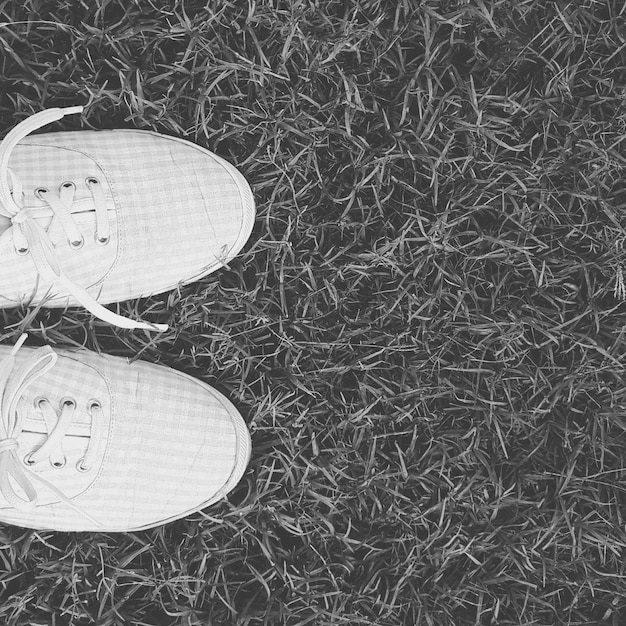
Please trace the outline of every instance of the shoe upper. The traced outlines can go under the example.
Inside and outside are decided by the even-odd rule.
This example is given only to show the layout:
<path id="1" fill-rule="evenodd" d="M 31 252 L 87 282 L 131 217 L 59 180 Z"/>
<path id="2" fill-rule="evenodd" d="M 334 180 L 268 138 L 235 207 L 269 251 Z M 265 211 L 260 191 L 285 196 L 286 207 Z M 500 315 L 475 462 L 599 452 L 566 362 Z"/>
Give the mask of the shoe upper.
<path id="1" fill-rule="evenodd" d="M 115 130 L 59 132 L 31 135 L 21 140 L 11 153 L 9 167 L 21 181 L 28 210 L 50 238 L 60 265 L 67 277 L 102 303 L 109 303 L 163 292 L 215 270 L 236 255 L 250 235 L 254 217 L 254 205 L 249 186 L 237 170 L 221 158 L 190 142 L 145 131 Z M 24 301 L 36 304 L 43 300 L 46 306 L 76 306 L 78 302 L 57 286 L 45 281 L 37 272 L 31 254 L 19 254 L 13 239 L 13 227 L 0 234 L 0 307 L 14 306 Z M 42 188 L 56 195 L 68 181 L 75 186 L 70 215 L 82 234 L 81 246 L 72 246 L 58 220 L 53 220 L 48 203 L 37 194 Z M 105 243 L 98 241 L 93 195 L 89 182 L 95 179 L 103 190 L 110 235 Z"/>
<path id="2" fill-rule="evenodd" d="M 15 453 L 23 471 L 37 493 L 36 506 L 15 508 L 0 491 L 0 520 L 20 526 L 67 531 L 127 531 L 151 527 L 181 517 L 223 497 L 241 478 L 250 454 L 249 434 L 240 415 L 226 398 L 206 384 L 167 367 L 79 350 L 56 350 L 58 358 L 53 367 L 27 387 L 17 402 L 17 414 L 22 424 Z M 54 451 L 32 464 L 37 451 L 52 435 L 55 424 L 46 424 L 46 412 L 55 415 L 53 422 L 60 421 L 64 405 L 71 404 L 71 419 Z M 36 349 L 22 348 L 15 357 L 15 372 L 36 353 Z M 23 498 L 23 493 L 13 476 L 10 480 L 12 489 Z M 0 360 L 9 353 L 9 348 L 0 345 Z M 0 442 L 0 455 L 11 454 Z M 90 461 L 84 466 L 87 453 Z"/>

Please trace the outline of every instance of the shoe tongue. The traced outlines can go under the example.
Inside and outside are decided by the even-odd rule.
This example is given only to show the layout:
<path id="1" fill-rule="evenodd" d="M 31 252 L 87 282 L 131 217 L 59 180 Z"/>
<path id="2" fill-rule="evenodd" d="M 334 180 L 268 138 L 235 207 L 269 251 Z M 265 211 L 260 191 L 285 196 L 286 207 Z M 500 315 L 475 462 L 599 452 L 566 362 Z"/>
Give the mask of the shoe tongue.
<path id="1" fill-rule="evenodd" d="M 92 198 L 83 198 L 81 199 L 75 199 L 72 203 L 70 212 L 73 219 L 84 217 L 89 220 L 95 220 L 95 208 Z M 40 226 L 47 228 L 54 214 L 51 208 L 47 205 L 39 203 L 30 205 L 25 205 L 25 209 L 29 212 L 29 214 L 39 221 Z"/>
<path id="2" fill-rule="evenodd" d="M 18 402 L 18 410 L 24 418 L 22 431 L 18 438 L 20 455 L 25 456 L 45 443 L 48 436 L 48 431 L 44 418 L 40 411 L 35 408 L 33 399 L 23 398 Z M 68 428 L 62 442 L 62 449 L 66 457 L 71 460 L 79 460 L 86 452 L 91 434 L 90 418 L 83 412 L 76 410 L 72 422 Z M 60 410 L 52 399 L 49 400 L 59 416 Z"/>
<path id="3" fill-rule="evenodd" d="M 54 244 L 66 238 L 61 224 L 58 219 L 53 223 L 54 212 L 47 206 L 36 205 L 24 207 L 34 219 L 39 226 L 45 230 L 53 243 Z M 72 202 L 71 214 L 72 220 L 80 230 L 94 230 L 96 223 L 96 214 L 94 205 L 92 199 L 83 199 Z M 3 222 L 0 220 L 0 236 L 3 232 Z M 10 219 L 7 226 L 12 227 Z"/>

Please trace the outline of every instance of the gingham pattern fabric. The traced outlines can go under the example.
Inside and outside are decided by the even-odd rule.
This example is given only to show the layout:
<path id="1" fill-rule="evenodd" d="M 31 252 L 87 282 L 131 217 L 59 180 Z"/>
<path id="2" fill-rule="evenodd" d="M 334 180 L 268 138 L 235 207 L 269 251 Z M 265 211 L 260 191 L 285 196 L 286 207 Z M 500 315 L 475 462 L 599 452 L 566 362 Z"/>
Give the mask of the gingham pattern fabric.
<path id="1" fill-rule="evenodd" d="M 9 165 L 23 183 L 28 206 L 44 208 L 46 204 L 34 196 L 35 189 L 42 186 L 56 191 L 66 180 L 76 183 L 76 212 L 87 209 L 92 198 L 85 180 L 92 175 L 102 182 L 107 197 L 112 237 L 107 246 L 95 243 L 95 217 L 86 213 L 73 213 L 84 235 L 85 246 L 73 250 L 60 228 L 51 233 L 61 265 L 68 277 L 104 304 L 163 292 L 214 271 L 238 253 L 250 235 L 254 219 L 254 205 L 250 188 L 240 173 L 223 159 L 192 143 L 146 131 L 121 130 L 46 133 L 27 137 L 13 151 Z M 27 301 L 37 304 L 45 297 L 44 306 L 76 306 L 77 301 L 40 280 L 29 255 L 17 255 L 10 229 L 0 235 L 0 308 Z M 42 214 L 42 225 L 47 226 L 49 218 Z"/>
<path id="2" fill-rule="evenodd" d="M 97 527 L 75 511 L 38 482 L 33 483 L 39 495 L 39 504 L 31 511 L 16 511 L 0 496 L 0 521 L 31 528 L 70 531 L 86 530 L 115 531 L 139 530 L 179 518 L 224 497 L 240 480 L 250 457 L 250 437 L 242 417 L 225 397 L 204 383 L 169 368 L 138 361 L 131 363 L 123 358 L 100 355 L 87 351 L 55 350 L 60 357 L 53 369 L 30 387 L 18 405 L 27 417 L 26 432 L 20 436 L 18 454 L 24 457 L 45 439 L 45 430 L 35 407 L 39 397 L 46 397 L 54 406 L 67 396 L 77 401 L 76 419 L 62 443 L 67 462 L 60 470 L 44 460 L 30 468 L 57 487 L 79 507 L 101 523 Z M 104 422 L 97 443 L 97 461 L 89 472 L 80 473 L 75 468 L 86 448 L 90 422 L 86 407 L 94 398 L 101 403 Z M 27 359 L 32 348 L 22 347 L 15 359 Z M 0 345 L 0 360 L 9 353 L 10 348 Z"/>

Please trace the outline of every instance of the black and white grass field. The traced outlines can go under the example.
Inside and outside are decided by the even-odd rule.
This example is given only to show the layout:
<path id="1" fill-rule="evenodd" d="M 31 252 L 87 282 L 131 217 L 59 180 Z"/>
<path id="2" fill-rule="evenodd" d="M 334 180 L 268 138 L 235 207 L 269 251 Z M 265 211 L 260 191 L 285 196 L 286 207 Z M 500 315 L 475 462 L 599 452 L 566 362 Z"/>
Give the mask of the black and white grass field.
<path id="1" fill-rule="evenodd" d="M 259 211 L 250 242 L 229 267 L 170 293 L 113 307 L 125 314 L 172 324 L 165 334 L 115 330 L 79 310 L 4 310 L 0 340 L 10 344 L 26 329 L 33 343 L 76 345 L 172 366 L 215 386 L 238 406 L 253 433 L 253 456 L 246 476 L 225 502 L 176 523 L 132 535 L 62 534 L 0 526 L 0 623 L 10 626 L 339 626 L 410 626 L 621 625 L 626 619 L 626 288 L 622 271 L 626 260 L 626 10 L 619 0 L 400 0 L 94 1 L 0 0 L 0 134 L 44 107 L 86 105 L 85 116 L 64 119 L 55 129 L 132 128 L 152 130 L 197 142 L 235 164 L 251 183 Z"/>

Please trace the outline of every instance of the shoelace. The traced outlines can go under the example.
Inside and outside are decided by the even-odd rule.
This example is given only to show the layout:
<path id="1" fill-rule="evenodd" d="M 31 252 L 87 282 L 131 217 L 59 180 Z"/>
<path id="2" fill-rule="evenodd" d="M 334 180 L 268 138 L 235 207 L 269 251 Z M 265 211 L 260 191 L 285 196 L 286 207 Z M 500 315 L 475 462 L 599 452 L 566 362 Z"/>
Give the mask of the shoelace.
<path id="1" fill-rule="evenodd" d="M 100 527 L 99 522 L 75 504 L 55 486 L 27 468 L 20 460 L 17 453 L 19 446 L 18 439 L 23 429 L 23 417 L 17 409 L 18 402 L 30 385 L 53 368 L 59 356 L 49 347 L 38 349 L 20 368 L 15 368 L 15 356 L 27 337 L 24 333 L 16 343 L 8 357 L 0 362 L 0 492 L 11 506 L 19 510 L 29 511 L 37 505 L 38 495 L 32 482 L 37 481 L 49 489 L 62 501 L 86 519 Z M 45 443 L 29 455 L 28 462 L 33 464 L 46 457 L 58 458 L 57 449 L 71 422 L 71 407 L 64 407 L 56 425 L 48 433 L 48 437 Z M 92 431 L 87 451 L 82 461 L 83 464 L 93 456 L 93 447 L 92 443 L 97 435 L 95 431 L 100 421 L 92 417 Z M 21 490 L 26 498 L 20 496 L 11 482 L 11 478 Z"/>
<path id="2" fill-rule="evenodd" d="M 113 325 L 129 329 L 141 329 L 161 331 L 167 330 L 168 326 L 164 324 L 153 324 L 132 320 L 117 314 L 104 307 L 84 289 L 68 278 L 61 267 L 48 234 L 33 218 L 33 213 L 23 206 L 23 187 L 17 176 L 8 167 L 12 151 L 22 139 L 32 132 L 67 115 L 81 113 L 83 106 L 48 109 L 35 114 L 21 122 L 9 132 L 0 144 L 0 215 L 10 218 L 14 230 L 13 237 L 17 252 L 23 254 L 30 253 L 38 273 L 44 280 L 62 287 L 95 316 Z M 54 217 L 59 219 L 72 247 L 82 247 L 82 236 L 72 218 L 69 209 L 73 195 L 72 182 L 62 186 L 58 198 L 46 190 L 39 190 L 39 197 L 48 203 L 53 212 Z M 94 178 L 90 185 L 94 199 L 98 237 L 101 243 L 108 241 L 108 219 L 102 189 Z"/>

